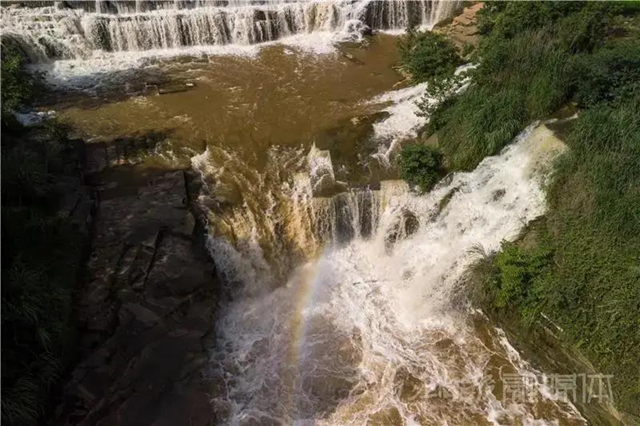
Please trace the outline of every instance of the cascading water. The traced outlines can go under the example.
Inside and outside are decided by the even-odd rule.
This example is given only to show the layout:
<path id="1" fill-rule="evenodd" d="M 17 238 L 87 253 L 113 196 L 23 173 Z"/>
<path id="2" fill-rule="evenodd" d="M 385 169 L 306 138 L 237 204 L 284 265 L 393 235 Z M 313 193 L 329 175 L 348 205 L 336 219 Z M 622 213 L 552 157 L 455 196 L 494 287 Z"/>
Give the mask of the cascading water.
<path id="1" fill-rule="evenodd" d="M 455 7 L 456 1 L 418 0 L 334 0 L 262 1 L 240 0 L 218 1 L 203 0 L 189 1 L 111 1 L 97 0 L 93 2 L 56 2 L 55 6 L 34 8 L 2 7 L 1 21 L 4 35 L 18 42 L 34 61 L 58 59 L 85 59 L 107 52 L 126 52 L 182 48 L 187 46 L 246 45 L 279 39 L 287 36 L 317 32 L 355 34 L 365 24 L 375 29 L 402 29 L 415 25 L 431 26 L 444 17 Z"/>
<path id="2" fill-rule="evenodd" d="M 504 400 L 493 387 L 505 372 L 531 372 L 502 334 L 462 303 L 458 292 L 461 278 L 474 259 L 469 249 L 481 245 L 485 251 L 498 250 L 501 240 L 514 238 L 526 223 L 544 212 L 544 197 L 539 185 L 545 164 L 529 129 L 499 156 L 488 158 L 473 172 L 452 175 L 428 195 L 416 196 L 400 181 L 382 181 L 378 189 L 351 189 L 337 179 L 329 151 L 270 147 L 268 158 L 258 167 L 232 148 L 209 143 L 206 151 L 191 160 L 203 179 L 200 204 L 209 217 L 209 247 L 228 295 L 217 315 L 217 344 L 212 353 L 210 376 L 215 384 L 213 405 L 221 424 L 329 424 L 411 425 L 416 424 L 584 424 L 572 405 L 556 400 L 539 386 L 526 402 Z M 360 23 L 376 28 L 403 28 L 410 24 L 433 25 L 456 2 L 340 0 L 326 1 L 110 1 L 101 0 L 48 6 L 40 9 L 2 8 L 3 35 L 14 37 L 37 61 L 72 57 L 75 66 L 101 54 L 110 62 L 115 55 L 210 44 L 250 44 L 302 33 L 352 33 Z M 416 115 L 415 101 L 424 95 L 425 86 L 414 86 L 375 98 L 373 104 L 392 102 L 386 109 L 389 116 L 372 124 L 380 150 L 372 154 L 385 165 L 402 138 L 415 136 L 424 119 Z M 258 105 L 241 98 L 235 105 Z"/>
<path id="3" fill-rule="evenodd" d="M 526 402 L 503 400 L 493 387 L 505 372 L 531 374 L 532 370 L 516 353 L 502 334 L 459 303 L 458 283 L 475 258 L 471 249 L 480 245 L 487 251 L 497 250 L 502 240 L 513 239 L 528 222 L 545 212 L 541 181 L 550 155 L 540 144 L 539 129 L 529 128 L 498 156 L 485 159 L 474 172 L 454 174 L 425 197 L 411 193 L 402 181 L 383 181 L 379 191 L 348 191 L 333 197 L 313 197 L 314 174 L 328 173 L 327 156 L 312 149 L 310 154 L 275 151 L 264 175 L 242 170 L 241 162 L 211 151 L 194 158 L 194 166 L 208 179 L 201 202 L 224 195 L 231 179 L 240 188 L 254 187 L 252 191 L 243 191 L 242 208 L 231 213 L 221 204 L 212 215 L 210 249 L 232 296 L 220 314 L 217 324 L 218 341 L 212 361 L 212 376 L 218 387 L 213 407 L 224 424 L 460 424 L 584 424 L 583 419 L 571 405 L 554 399 L 540 385 Z M 274 250 L 279 258 L 291 259 L 294 251 L 299 255 L 274 275 L 272 264 Z M 235 232 L 232 238 L 220 231 L 220 222 Z"/>

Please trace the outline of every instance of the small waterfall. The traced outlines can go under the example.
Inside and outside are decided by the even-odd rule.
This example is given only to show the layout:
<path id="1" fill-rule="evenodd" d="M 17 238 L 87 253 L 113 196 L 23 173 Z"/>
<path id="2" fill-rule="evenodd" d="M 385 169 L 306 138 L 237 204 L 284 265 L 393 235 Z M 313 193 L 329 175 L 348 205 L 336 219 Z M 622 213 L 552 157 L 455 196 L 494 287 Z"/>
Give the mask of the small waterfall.
<path id="1" fill-rule="evenodd" d="M 364 24 L 375 29 L 402 29 L 416 25 L 431 26 L 448 14 L 455 5 L 456 1 L 436 0 L 301 0 L 294 1 L 206 0 L 154 1 L 150 0 L 120 1 L 95 0 L 78 2 L 72 1 L 55 2 L 53 6 L 35 7 L 1 7 L 2 34 L 17 41 L 35 62 L 59 59 L 86 59 L 98 52 L 132 52 L 165 49 L 176 49 L 193 46 L 247 45 L 271 41 L 292 35 L 318 32 L 353 33 Z"/>
<path id="2" fill-rule="evenodd" d="M 236 153 L 210 146 L 203 154 L 193 157 L 192 165 L 200 174 L 202 181 L 200 201 L 205 210 L 210 212 L 210 243 L 214 258 L 220 261 L 218 266 L 227 282 L 260 282 L 259 287 L 249 292 L 262 293 L 276 287 L 300 263 L 318 255 L 326 244 L 344 245 L 353 240 L 371 237 L 377 228 L 386 191 L 366 189 L 346 189 L 346 185 L 329 196 L 319 196 L 313 183 L 318 181 L 318 175 L 333 170 L 328 153 L 314 148 L 306 155 L 300 150 L 271 149 L 265 170 L 258 171 L 249 166 Z M 260 280 L 248 280 L 244 273 L 249 270 L 260 271 L 254 273 L 263 276 Z M 242 259 L 243 268 L 236 262 L 227 262 L 229 258 Z"/>

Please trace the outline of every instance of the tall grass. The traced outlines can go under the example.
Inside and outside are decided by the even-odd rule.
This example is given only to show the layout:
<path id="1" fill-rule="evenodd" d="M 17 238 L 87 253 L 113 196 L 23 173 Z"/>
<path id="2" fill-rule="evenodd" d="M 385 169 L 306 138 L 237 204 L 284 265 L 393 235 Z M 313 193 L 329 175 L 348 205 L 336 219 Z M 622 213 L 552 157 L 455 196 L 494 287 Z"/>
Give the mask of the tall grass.
<path id="1" fill-rule="evenodd" d="M 475 60 L 479 62 L 478 68 L 471 72 L 472 82 L 468 90 L 438 107 L 432 115 L 429 133 L 437 132 L 440 146 L 447 158 L 449 168 L 467 170 L 474 168 L 485 156 L 495 154 L 513 139 L 516 134 L 530 122 L 550 114 L 574 97 L 574 92 L 588 93 L 593 86 L 602 85 L 603 81 L 594 81 L 588 88 L 584 75 L 591 75 L 596 64 L 584 59 L 604 43 L 608 25 L 618 6 L 609 4 L 556 2 L 486 3 L 480 16 L 480 29 L 487 34 L 481 41 Z M 631 57 L 637 52 L 637 43 L 625 52 L 618 51 L 595 60 L 598 66 L 612 72 L 619 67 L 636 70 L 603 77 L 612 87 L 624 86 L 628 89 L 627 81 L 633 80 L 637 83 L 637 61 Z M 604 65 L 615 58 L 622 62 Z"/>
<path id="2" fill-rule="evenodd" d="M 600 372 L 613 374 L 616 405 L 628 413 L 640 416 L 640 241 L 640 46 L 637 38 L 616 38 L 614 28 L 609 26 L 613 18 L 632 26 L 640 23 L 637 8 L 606 4 L 524 3 L 488 4 L 482 28 L 486 35 L 480 50 L 480 65 L 469 90 L 438 109 L 432 119 L 431 129 L 438 132 L 440 145 L 452 168 L 467 169 L 474 167 L 485 156 L 496 152 L 527 124 L 554 111 L 568 101 L 575 101 L 583 110 L 567 135 L 568 152 L 557 163 L 548 189 L 549 211 L 545 218 L 535 223 L 519 242 L 503 244 L 502 251 L 479 261 L 474 271 L 474 301 L 490 312 L 515 314 L 524 326 L 534 326 L 543 313 L 564 330 L 563 337 L 582 351 Z"/>
<path id="3" fill-rule="evenodd" d="M 564 329 L 564 337 L 581 349 L 599 370 L 615 376 L 614 389 L 619 406 L 631 413 L 640 413 L 640 314 L 640 113 L 640 98 L 636 97 L 614 105 L 605 105 L 583 112 L 568 139 L 570 150 L 558 164 L 549 192 L 550 209 L 545 219 L 536 224 L 534 243 L 505 243 L 501 252 L 491 261 L 492 267 L 484 266 L 478 270 L 483 278 L 476 300 L 489 309 L 518 311 L 524 325 L 531 325 L 543 313 Z"/>
<path id="4" fill-rule="evenodd" d="M 497 40 L 491 49 L 486 49 L 479 67 L 472 73 L 473 85 L 453 102 L 436 110 L 430 131 L 438 133 L 439 143 L 447 158 L 449 168 L 471 170 L 486 156 L 496 154 L 507 144 L 531 121 L 554 112 L 568 100 L 568 78 L 565 71 L 569 56 L 563 48 L 557 45 L 549 35 L 542 31 L 536 30 L 511 39 Z"/>
<path id="5" fill-rule="evenodd" d="M 433 32 L 420 32 L 410 28 L 407 35 L 401 38 L 398 45 L 403 69 L 410 74 L 414 82 L 432 81 L 435 79 L 447 78 L 452 76 L 456 68 L 462 61 L 454 45 L 448 38 L 441 34 Z"/>

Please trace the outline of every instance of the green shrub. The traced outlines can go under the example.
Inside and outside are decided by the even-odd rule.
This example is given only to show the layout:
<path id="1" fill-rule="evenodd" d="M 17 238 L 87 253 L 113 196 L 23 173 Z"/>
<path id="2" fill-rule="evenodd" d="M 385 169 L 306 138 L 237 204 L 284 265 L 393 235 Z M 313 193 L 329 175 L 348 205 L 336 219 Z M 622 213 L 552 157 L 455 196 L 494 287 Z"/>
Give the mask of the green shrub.
<path id="1" fill-rule="evenodd" d="M 57 214 L 62 197 L 61 182 L 68 171 L 66 160 L 69 153 L 63 143 L 52 139 L 30 136 L 33 130 L 23 129 L 21 134 L 3 135 L 2 164 L 2 380 L 2 424 L 21 425 L 37 424 L 47 408 L 49 391 L 59 378 L 67 361 L 73 329 L 71 318 L 72 292 L 88 238 L 68 216 Z"/>
<path id="2" fill-rule="evenodd" d="M 406 145 L 400 152 L 398 160 L 401 177 L 411 185 L 416 185 L 421 192 L 429 191 L 444 174 L 443 161 L 443 155 L 439 150 L 433 147 L 424 145 Z"/>
<path id="3" fill-rule="evenodd" d="M 498 39 L 506 39 L 513 38 L 523 33 L 545 28 L 549 31 L 554 33 L 574 51 L 588 49 L 602 39 L 603 30 L 611 16 L 626 7 L 624 2 L 581 2 L 559 1 L 555 2 L 535 1 L 507 2 L 491 2 L 485 2 L 484 7 L 478 12 L 478 28 L 480 33 L 490 37 L 483 40 L 487 45 Z"/>
<path id="4" fill-rule="evenodd" d="M 2 125 L 5 126 L 9 124 L 12 117 L 10 113 L 22 104 L 30 99 L 33 94 L 33 80 L 25 71 L 25 64 L 26 60 L 22 52 L 17 45 L 8 40 L 3 40 L 1 46 L 1 104 Z"/>
<path id="5" fill-rule="evenodd" d="M 549 245 L 541 243 L 532 248 L 526 249 L 519 245 L 505 242 L 495 260 L 499 273 L 498 278 L 495 282 L 498 288 L 493 304 L 498 308 L 511 307 L 520 307 L 522 319 L 526 324 L 531 324 L 536 318 L 540 311 L 539 291 L 543 286 L 542 282 L 547 278 L 551 265 L 553 253 Z"/>
<path id="6" fill-rule="evenodd" d="M 582 350 L 599 371 L 615 376 L 615 404 L 631 413 L 640 414 L 640 365 L 636 362 L 640 355 L 640 267 L 640 189 L 640 114 L 640 96 L 615 104 L 608 103 L 582 112 L 567 139 L 570 149 L 557 164 L 548 193 L 550 208 L 547 216 L 534 224 L 520 242 L 503 244 L 501 252 L 483 260 L 475 268 L 476 281 L 473 299 L 488 311 L 515 312 L 525 327 L 540 321 L 542 313 L 563 329 L 563 337 Z"/>
<path id="7" fill-rule="evenodd" d="M 590 107 L 602 102 L 613 102 L 628 99 L 640 93 L 640 45 L 636 42 L 616 42 L 608 45 L 592 54 L 584 54 L 578 55 L 572 59 L 571 70 L 571 82 L 575 98 L 580 107 Z"/>
<path id="8" fill-rule="evenodd" d="M 491 4 L 484 6 L 480 21 L 489 35 L 481 40 L 477 55 L 480 60 L 478 67 L 470 73 L 471 85 L 465 92 L 445 100 L 435 107 L 425 99 L 420 105 L 424 114 L 431 117 L 428 132 L 438 132 L 439 144 L 451 169 L 472 170 L 485 156 L 496 154 L 506 145 L 529 123 L 553 113 L 573 97 L 574 93 L 579 98 L 600 100 L 606 97 L 629 95 L 638 85 L 637 42 L 624 47 L 597 49 L 603 43 L 606 26 L 611 22 L 613 6 L 598 4 L 572 4 L 565 2 L 515 2 L 503 4 Z M 596 54 L 588 53 L 595 49 Z"/>
<path id="9" fill-rule="evenodd" d="M 73 329 L 70 323 L 72 292 L 80 260 L 86 244 L 86 237 L 67 219 L 37 214 L 33 209 L 19 209 L 3 206 L 2 217 L 2 265 L 2 422 L 11 425 L 23 425 L 36 424 L 46 410 L 49 391 L 59 378 L 68 356 Z"/>
<path id="10" fill-rule="evenodd" d="M 399 40 L 399 46 L 401 61 L 403 69 L 409 73 L 414 81 L 419 82 L 431 82 L 452 77 L 456 69 L 462 62 L 453 44 L 448 38 L 441 34 L 433 32 L 419 32 L 411 30 Z"/>

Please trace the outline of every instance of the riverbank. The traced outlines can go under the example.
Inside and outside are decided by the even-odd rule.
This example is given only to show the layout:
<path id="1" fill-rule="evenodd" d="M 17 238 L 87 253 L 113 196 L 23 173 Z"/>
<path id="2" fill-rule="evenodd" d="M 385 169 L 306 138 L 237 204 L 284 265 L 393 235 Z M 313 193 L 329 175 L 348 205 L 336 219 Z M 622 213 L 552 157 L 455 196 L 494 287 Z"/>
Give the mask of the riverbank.
<path id="1" fill-rule="evenodd" d="M 432 192 L 419 196 L 374 169 L 388 166 L 396 145 L 414 135 L 424 117 L 417 117 L 414 102 L 424 91 L 424 85 L 387 93 L 398 77 L 391 67 L 395 40 L 385 35 L 374 36 L 361 45 L 337 47 L 334 55 L 316 56 L 285 46 L 268 46 L 253 58 L 204 56 L 155 63 L 158 73 L 177 81 L 179 90 L 163 90 L 136 68 L 136 84 L 110 87 L 112 98 L 94 92 L 92 102 L 64 111 L 88 141 L 86 168 L 98 205 L 93 250 L 78 298 L 80 365 L 74 370 L 56 415 L 61 423 L 209 423 L 218 422 L 293 423 L 486 423 L 581 422 L 580 414 L 541 385 L 532 390 L 534 402 L 508 399 L 503 374 L 537 374 L 489 321 L 479 321 L 458 298 L 464 271 L 472 264 L 474 246 L 493 252 L 546 210 L 537 167 L 548 167 L 550 158 L 541 158 L 535 129 L 523 127 L 567 101 L 554 82 L 559 70 L 553 55 L 593 54 L 597 48 L 555 46 L 559 51 L 530 52 L 527 36 L 515 43 L 509 37 L 492 39 L 499 52 L 483 49 L 476 82 L 440 109 L 433 123 L 446 166 L 451 172 Z M 602 230 L 601 238 L 619 232 L 633 213 L 626 183 L 635 184 L 635 149 L 618 144 L 637 128 L 631 105 L 610 104 L 585 120 L 579 117 L 580 138 L 566 140 L 577 157 L 565 156 L 563 189 L 550 213 L 551 221 L 530 225 L 539 237 L 502 245 L 503 251 L 489 258 L 478 287 L 488 312 L 511 313 L 523 327 L 530 318 L 550 318 L 550 324 L 572 323 L 592 285 L 574 288 L 547 279 L 563 265 L 583 258 L 596 267 L 615 265 L 609 271 L 579 265 L 580 276 L 635 278 L 632 257 L 619 256 L 611 244 L 624 243 L 633 257 L 633 239 L 612 238 L 607 246 L 588 232 Z M 596 333 L 588 335 L 587 346 L 611 330 L 625 338 L 634 323 L 627 309 L 637 300 L 611 286 L 611 294 L 587 295 L 608 300 L 606 309 L 597 311 Z M 378 16 L 390 18 L 414 8 L 396 3 Z M 204 188 L 193 192 L 188 163 L 198 172 Z M 605 127 L 615 136 L 605 142 L 586 137 Z M 202 248 L 205 237 L 220 269 L 214 270 Z M 597 58 L 596 65 L 621 58 L 616 49 Z M 623 307 L 609 323 L 604 317 L 618 300 Z M 594 243 L 608 254 L 602 261 L 587 246 Z M 626 363 L 619 370 L 633 381 L 633 365 Z M 263 24 L 267 16 L 258 9 L 249 17 Z M 585 206 L 598 212 L 587 222 L 582 221 Z M 219 284 L 225 284 L 226 298 L 217 306 Z M 561 324 L 567 334 L 584 332 L 584 323 L 570 329 Z M 591 75 L 590 55 L 586 59 L 583 77 Z M 454 20 L 469 34 L 474 25 Z M 620 164 L 612 176 L 612 151 Z M 215 383 L 202 379 L 206 365 Z M 609 95 L 583 87 L 578 93 Z M 497 27 L 506 23 L 487 12 Z M 525 57 L 512 57 L 514 44 Z M 612 183 L 619 193 L 606 198 Z M 570 263 L 563 280 L 576 270 Z M 537 339 L 522 332 L 524 342 Z M 536 32 L 533 39 L 549 41 Z M 438 177 L 446 173 L 437 163 Z M 613 201 L 616 208 L 600 209 Z M 117 17 L 93 16 L 99 21 Z M 200 17 L 212 10 L 196 10 Z"/>
<path id="2" fill-rule="evenodd" d="M 528 336 L 530 331 L 553 323 L 554 332 L 565 345 L 584 354 L 594 365 L 575 364 L 576 356 L 567 358 L 567 364 L 613 377 L 610 392 L 597 400 L 620 421 L 632 424 L 638 421 L 640 372 L 638 368 L 639 329 L 638 308 L 640 278 L 637 273 L 640 233 L 637 210 L 640 201 L 636 190 L 640 173 L 637 162 L 640 133 L 637 111 L 639 11 L 634 5 L 618 4 L 573 5 L 568 3 L 486 3 L 478 14 L 479 45 L 471 60 L 478 61 L 478 67 L 469 73 L 470 83 L 465 91 L 455 93 L 433 109 L 426 102 L 421 107 L 431 115 L 424 139 L 442 149 L 448 170 L 471 170 L 485 158 L 498 152 L 532 121 L 545 118 L 569 104 L 568 110 L 578 110 L 578 119 L 554 129 L 566 142 L 569 148 L 555 167 L 547 187 L 549 212 L 516 243 L 503 243 L 502 250 L 481 262 L 471 280 L 475 293 L 474 302 L 499 323 L 507 324 L 517 334 Z M 515 339 L 525 348 L 528 337 Z M 586 414 L 592 407 L 582 407 Z M 618 415 L 612 404 L 622 412 Z"/>
<path id="3" fill-rule="evenodd" d="M 64 400 L 56 411 L 59 424 L 175 424 L 187 422 L 193 425 L 206 425 L 214 422 L 212 409 L 209 403 L 211 387 L 205 375 L 209 352 L 215 337 L 213 331 L 218 289 L 215 269 L 204 247 L 204 228 L 201 218 L 195 218 L 192 208 L 193 194 L 189 193 L 188 170 L 164 171 L 129 170 L 138 177 L 123 184 L 114 180 L 108 169 L 99 171 L 94 168 L 88 178 L 96 193 L 97 205 L 91 254 L 83 283 L 79 288 L 77 305 L 78 351 L 80 360 L 64 389 Z M 88 144 L 87 153 L 95 165 L 96 151 L 105 148 Z"/>
<path id="4" fill-rule="evenodd" d="M 2 422 L 10 425 L 55 424 L 210 424 L 215 422 L 210 400 L 212 387 L 204 375 L 214 337 L 213 329 L 219 285 L 205 245 L 205 226 L 193 199 L 198 190 L 194 173 L 187 169 L 155 169 L 141 166 L 141 159 L 152 152 L 157 142 L 152 136 L 88 143 L 81 139 L 70 139 L 71 128 L 49 119 L 25 128 L 15 120 L 12 109 L 29 100 L 36 82 L 25 72 L 22 56 L 9 45 L 2 44 L 2 84 L 2 211 L 3 271 L 2 302 L 3 351 L 2 368 L 3 391 Z"/>

